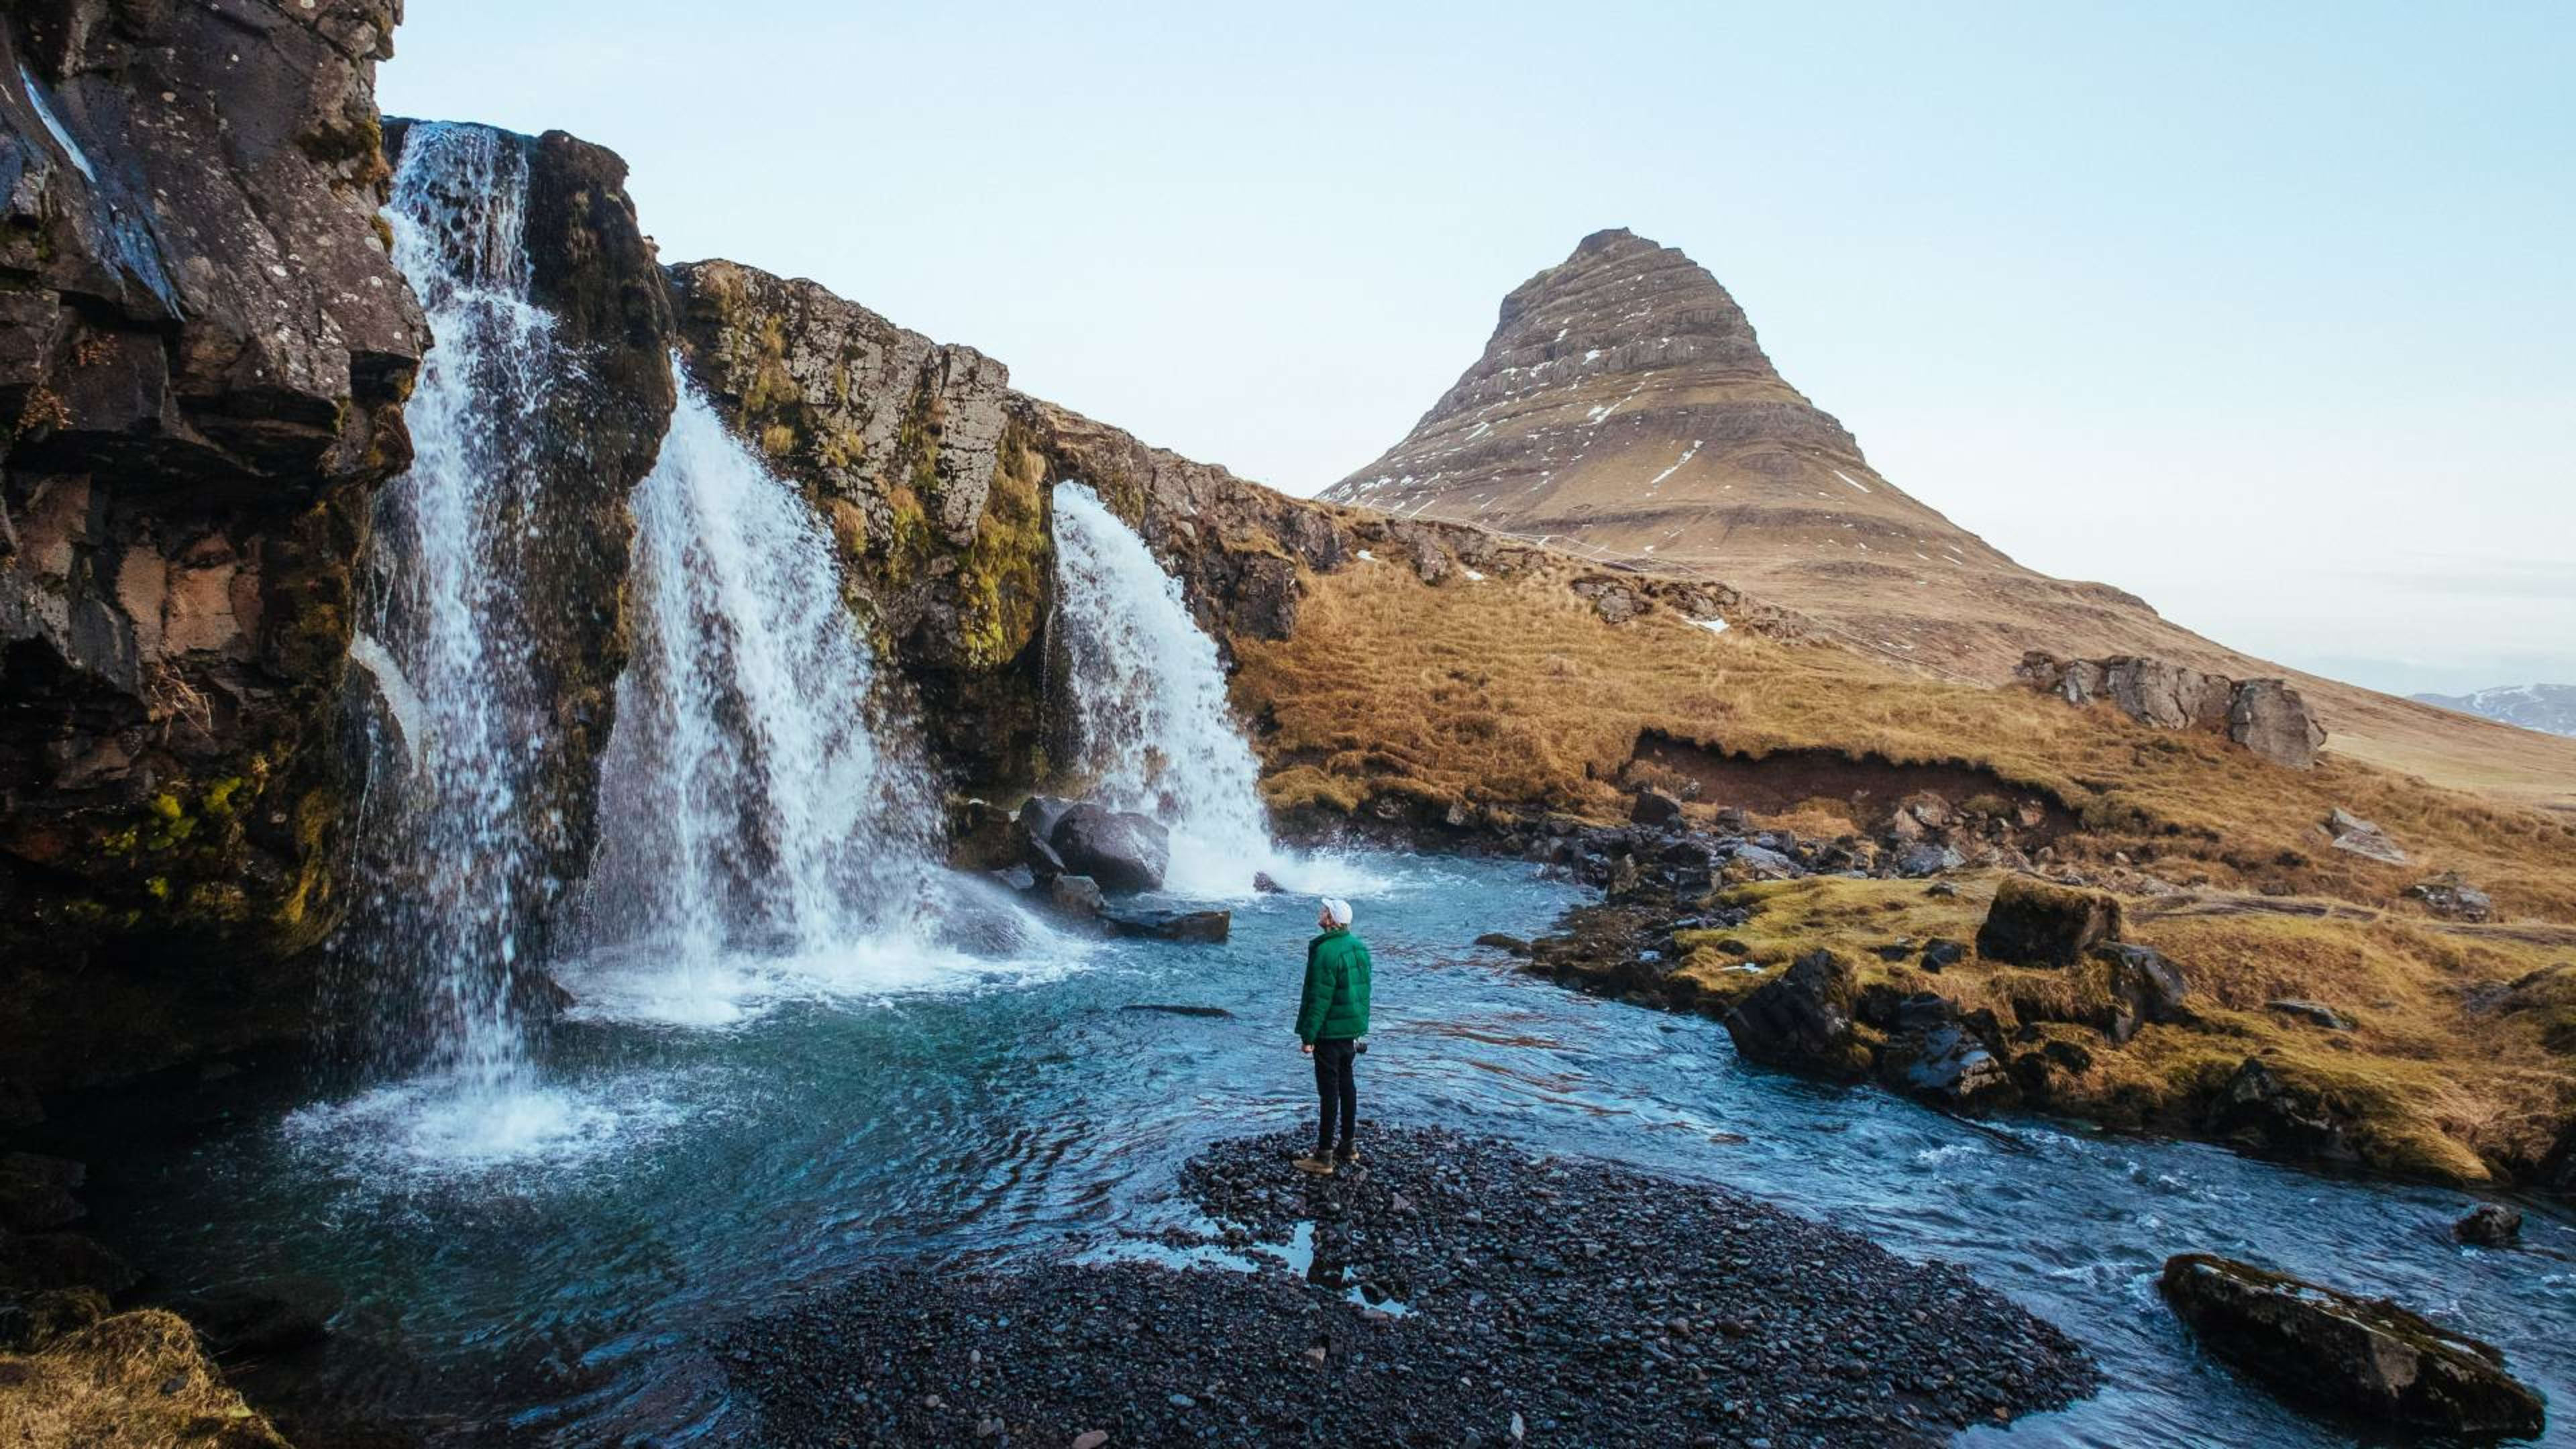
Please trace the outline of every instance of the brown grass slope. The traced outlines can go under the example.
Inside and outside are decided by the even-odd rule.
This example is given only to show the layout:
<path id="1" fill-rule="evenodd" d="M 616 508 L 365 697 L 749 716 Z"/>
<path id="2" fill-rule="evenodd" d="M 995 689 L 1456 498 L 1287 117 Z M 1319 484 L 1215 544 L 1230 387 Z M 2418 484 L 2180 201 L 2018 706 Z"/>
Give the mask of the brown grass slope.
<path id="1" fill-rule="evenodd" d="M 2197 1128 L 2225 1082 L 2249 1056 L 2324 1101 L 2348 1124 L 2354 1152 L 2364 1166 L 2408 1176 L 2471 1182 L 2528 1172 L 2548 1151 L 2576 1103 L 2576 968 L 2559 972 L 2517 994 L 2510 986 L 2576 957 L 2576 929 L 2460 925 L 2318 898 L 2195 897 L 2131 903 L 2126 937 L 2165 952 L 2189 977 L 2193 1023 L 2149 1026 L 2126 1048 L 2112 1048 L 2092 1029 L 2058 1023 L 2095 984 L 2080 970 L 2030 970 L 1982 960 L 1975 954 L 1937 974 L 1877 959 L 1867 948 L 1898 940 L 1972 942 L 2000 877 L 1990 872 L 1958 880 L 1957 896 L 1933 896 L 1922 882 L 1817 877 L 1736 888 L 1726 898 L 1755 912 L 1743 927 L 1683 933 L 1687 975 L 1703 992 L 1702 1010 L 1720 1010 L 1772 979 L 1799 955 L 1824 947 L 1854 963 L 1860 983 L 1948 995 L 1967 1010 L 1993 1009 L 2008 1029 L 2020 1023 L 2023 1002 L 2045 1006 L 2037 1037 L 2081 1047 L 2091 1064 L 2054 1084 L 2050 1106 L 2085 1118 L 2133 1127 Z M 2283 997 L 2323 1001 L 2352 1020 L 2352 1031 L 2332 1031 L 2266 1005 Z M 1766 968 L 1758 974 L 1726 969 L 1748 960 Z"/>
<path id="2" fill-rule="evenodd" d="M 1960 764 L 2056 801 L 2086 826 L 2060 853 L 2108 863 L 2115 852 L 2177 884 L 2324 895 L 2386 907 L 2429 872 L 2453 868 L 2493 893 L 2500 909 L 2517 917 L 2576 922 L 2576 823 L 2341 757 L 2305 773 L 2275 767 L 2216 737 L 2152 730 L 2103 707 L 2081 711 L 2032 692 L 1929 680 L 1817 642 L 1786 642 L 1743 627 L 1716 634 L 1663 603 L 1615 625 L 1570 585 L 1599 572 L 1542 554 L 1517 573 L 1475 579 L 1454 568 L 1429 585 L 1402 558 L 1385 554 L 1312 579 L 1294 634 L 1285 641 L 1237 640 L 1236 701 L 1257 729 L 1274 805 L 1356 810 L 1378 799 L 1445 808 L 1532 802 L 1603 818 L 1622 808 L 1621 778 L 1650 734 L 1757 760 L 1806 752 L 1907 765 Z M 2320 824 L 2337 805 L 2379 822 L 2413 857 L 2407 866 L 2387 866 L 2330 848 Z M 1864 829 L 1893 802 L 1826 794 L 1818 807 Z"/>

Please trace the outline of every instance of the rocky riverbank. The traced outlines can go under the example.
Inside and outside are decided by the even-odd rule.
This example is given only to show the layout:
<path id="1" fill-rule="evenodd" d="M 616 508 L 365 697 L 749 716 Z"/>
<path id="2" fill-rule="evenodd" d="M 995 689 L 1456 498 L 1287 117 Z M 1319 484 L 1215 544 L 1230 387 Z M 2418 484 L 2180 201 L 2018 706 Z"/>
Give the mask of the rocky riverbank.
<path id="1" fill-rule="evenodd" d="M 1932 798 L 1901 804 L 1894 818 L 1911 828 L 1819 839 L 1722 813 L 1712 827 L 1649 791 L 1624 828 L 1538 816 L 1489 826 L 1481 843 L 1604 892 L 1536 941 L 1488 938 L 1536 973 L 1577 989 L 1725 1021 L 1747 1058 L 1843 1080 L 1873 1079 L 1947 1109 L 2038 1109 L 2119 1127 L 2198 1136 L 2300 1163 L 2460 1184 L 2497 1183 L 2576 1192 L 2576 1102 L 2563 1093 L 2576 1009 L 2576 931 L 2314 899 L 2246 895 L 2179 886 L 2129 864 L 2090 869 L 2052 861 L 2001 803 L 1970 818 Z"/>
<path id="2" fill-rule="evenodd" d="M 1037 1267 L 950 1274 L 909 1267 L 864 1275 L 800 1307 L 738 1326 L 717 1347 L 720 1362 L 757 1405 L 766 1442 L 1070 1444 L 1355 1442 L 1770 1445 L 1945 1444 L 1959 1428 L 2063 1406 L 2094 1391 L 2098 1374 L 2080 1345 L 1947 1265 L 1910 1265 L 1861 1238 L 1720 1187 L 1438 1130 L 1370 1134 L 1360 1174 L 1319 1181 L 1292 1170 L 1293 1132 L 1221 1142 L 1182 1168 L 1177 1195 L 1213 1227 Z"/>

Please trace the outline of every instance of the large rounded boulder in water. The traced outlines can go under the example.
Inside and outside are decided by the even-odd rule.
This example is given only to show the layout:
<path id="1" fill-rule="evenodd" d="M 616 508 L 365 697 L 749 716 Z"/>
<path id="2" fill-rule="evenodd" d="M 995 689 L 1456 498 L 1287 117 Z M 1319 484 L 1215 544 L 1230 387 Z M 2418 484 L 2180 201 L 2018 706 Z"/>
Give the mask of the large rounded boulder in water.
<path id="1" fill-rule="evenodd" d="M 1168 830 L 1152 817 L 1128 812 L 1115 812 L 1086 802 L 1066 809 L 1052 826 L 1047 840 L 1069 871 L 1089 876 L 1108 892 L 1132 892 L 1156 889 L 1162 884 L 1169 862 Z"/>
<path id="2" fill-rule="evenodd" d="M 2474 1438 L 2537 1438 L 2545 1428 L 2543 1397 L 2505 1372 L 2502 1352 L 2487 1344 L 2449 1332 L 2386 1299 L 2365 1299 L 2229 1259 L 2186 1253 L 2167 1260 L 2159 1285 L 2164 1297 L 2212 1352 L 2288 1396 L 2379 1424 Z"/>

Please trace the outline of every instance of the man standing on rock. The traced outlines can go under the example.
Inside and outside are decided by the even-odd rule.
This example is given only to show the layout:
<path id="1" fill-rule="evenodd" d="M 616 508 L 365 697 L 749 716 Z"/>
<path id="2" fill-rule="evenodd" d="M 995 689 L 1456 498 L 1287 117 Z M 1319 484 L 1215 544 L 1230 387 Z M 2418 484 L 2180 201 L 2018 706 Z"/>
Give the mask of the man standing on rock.
<path id="1" fill-rule="evenodd" d="M 1325 1177 L 1356 1162 L 1354 1065 L 1368 1027 L 1372 962 L 1367 947 L 1350 929 L 1354 911 L 1347 901 L 1325 897 L 1317 921 L 1322 932 L 1309 943 L 1302 997 L 1295 1028 L 1303 1051 L 1313 1057 L 1320 1104 L 1320 1116 L 1315 1153 L 1294 1160 L 1296 1169 Z"/>

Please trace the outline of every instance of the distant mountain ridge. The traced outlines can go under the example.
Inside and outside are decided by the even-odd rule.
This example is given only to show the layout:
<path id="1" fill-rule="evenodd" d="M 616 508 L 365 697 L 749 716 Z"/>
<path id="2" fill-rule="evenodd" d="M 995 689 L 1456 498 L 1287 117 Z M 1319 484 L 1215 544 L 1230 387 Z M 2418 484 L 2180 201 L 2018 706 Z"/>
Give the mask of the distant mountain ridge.
<path id="1" fill-rule="evenodd" d="M 2475 715 L 2526 729 L 2562 736 L 2576 736 L 2576 685 L 2550 684 L 2529 684 L 2482 689 L 2460 697 L 2425 692 L 2410 696 L 2416 701 L 2463 713 Z"/>

